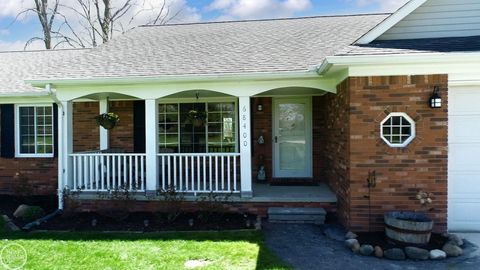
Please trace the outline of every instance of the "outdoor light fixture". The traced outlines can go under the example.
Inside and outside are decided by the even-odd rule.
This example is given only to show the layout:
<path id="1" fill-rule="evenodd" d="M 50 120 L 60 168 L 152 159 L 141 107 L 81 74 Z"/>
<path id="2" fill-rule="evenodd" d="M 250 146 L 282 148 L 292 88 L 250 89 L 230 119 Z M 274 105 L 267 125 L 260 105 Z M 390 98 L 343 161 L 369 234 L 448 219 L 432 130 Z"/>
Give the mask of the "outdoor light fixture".
<path id="1" fill-rule="evenodd" d="M 263 105 L 262 104 L 258 104 L 257 107 L 257 111 L 263 111 Z"/>
<path id="2" fill-rule="evenodd" d="M 442 106 L 442 100 L 440 96 L 439 97 L 439 92 L 440 90 L 438 86 L 435 86 L 433 91 L 432 95 L 429 100 L 429 104 L 431 108 L 441 108 Z"/>

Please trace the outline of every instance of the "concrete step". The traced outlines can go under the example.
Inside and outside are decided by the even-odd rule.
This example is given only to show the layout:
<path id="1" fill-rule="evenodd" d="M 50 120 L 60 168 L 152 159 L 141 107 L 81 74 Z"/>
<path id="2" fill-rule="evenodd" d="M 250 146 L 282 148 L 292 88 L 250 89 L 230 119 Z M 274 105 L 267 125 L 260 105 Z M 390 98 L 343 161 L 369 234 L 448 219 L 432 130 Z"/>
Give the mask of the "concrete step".
<path id="1" fill-rule="evenodd" d="M 268 209 L 268 214 L 269 222 L 276 223 L 303 223 L 324 224 L 325 220 L 326 212 L 323 208 L 299 208 L 277 207 L 272 207 Z"/>

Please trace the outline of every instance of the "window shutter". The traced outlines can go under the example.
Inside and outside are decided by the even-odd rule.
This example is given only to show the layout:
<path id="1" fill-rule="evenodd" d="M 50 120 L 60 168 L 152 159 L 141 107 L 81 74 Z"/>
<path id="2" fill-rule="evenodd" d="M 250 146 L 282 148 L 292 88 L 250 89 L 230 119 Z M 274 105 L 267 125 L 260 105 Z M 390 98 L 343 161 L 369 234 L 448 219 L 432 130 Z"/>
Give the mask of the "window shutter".
<path id="1" fill-rule="evenodd" d="M 54 150 L 54 157 L 58 157 L 58 136 L 60 136 L 60 134 L 58 134 L 58 105 L 54 103 L 53 106 L 53 112 L 52 110 L 53 116 L 53 124 Z"/>
<path id="2" fill-rule="evenodd" d="M 145 103 L 142 99 L 142 101 L 135 101 L 134 104 L 134 152 L 137 153 L 145 153 L 146 148 L 145 143 L 146 145 L 145 120 Z"/>
<path id="3" fill-rule="evenodd" d="M 14 104 L 4 104 L 0 106 L 0 125 L 1 133 L 0 156 L 4 158 L 14 158 L 15 154 L 15 136 L 14 129 L 15 131 L 14 110 Z"/>

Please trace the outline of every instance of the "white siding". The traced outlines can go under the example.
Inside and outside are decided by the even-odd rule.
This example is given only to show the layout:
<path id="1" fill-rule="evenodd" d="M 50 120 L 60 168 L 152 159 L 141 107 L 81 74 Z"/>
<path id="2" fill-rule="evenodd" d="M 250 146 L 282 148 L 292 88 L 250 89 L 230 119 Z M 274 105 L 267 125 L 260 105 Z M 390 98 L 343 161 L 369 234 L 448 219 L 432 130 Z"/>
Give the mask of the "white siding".
<path id="1" fill-rule="evenodd" d="M 410 39 L 423 38 L 452 37 L 480 35 L 480 0 L 429 0 L 424 4 L 410 14 L 401 21 L 378 38 L 380 40 Z"/>

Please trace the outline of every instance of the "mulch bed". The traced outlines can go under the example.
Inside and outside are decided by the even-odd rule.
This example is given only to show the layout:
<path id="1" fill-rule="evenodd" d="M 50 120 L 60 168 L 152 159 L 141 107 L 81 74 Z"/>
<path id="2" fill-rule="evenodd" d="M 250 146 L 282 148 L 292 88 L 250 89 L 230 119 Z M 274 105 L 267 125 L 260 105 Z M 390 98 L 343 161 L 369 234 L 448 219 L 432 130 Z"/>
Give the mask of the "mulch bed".
<path id="1" fill-rule="evenodd" d="M 418 245 L 410 244 L 394 241 L 389 239 L 385 236 L 385 232 L 366 232 L 364 233 L 357 233 L 358 237 L 357 240 L 362 244 L 369 244 L 373 246 L 380 246 L 384 250 L 392 248 L 404 248 L 409 246 L 413 246 L 429 250 L 440 249 L 441 251 L 443 245 L 449 240 L 440 234 L 432 233 L 430 241 L 427 245 Z"/>
<path id="2" fill-rule="evenodd" d="M 168 214 L 164 213 L 139 213 L 132 213 L 125 219 L 120 220 L 97 213 L 79 213 L 72 216 L 59 216 L 37 227 L 37 229 L 44 230 L 93 231 L 141 231 L 145 232 L 162 231 L 185 231 L 208 230 L 225 230 L 248 229 L 253 229 L 257 216 L 227 213 L 203 213 L 201 212 L 180 214 L 174 221 L 168 221 Z M 148 220 L 148 226 L 145 226 L 145 220 Z M 247 220 L 249 220 L 250 226 L 247 228 Z M 189 226 L 192 219 L 193 225 Z"/>

